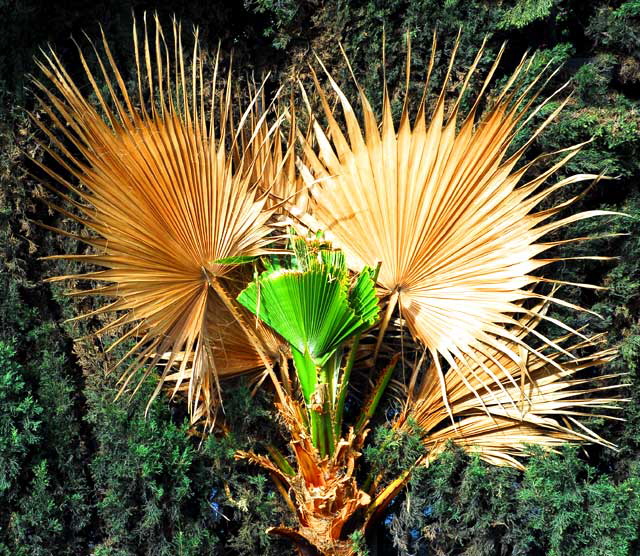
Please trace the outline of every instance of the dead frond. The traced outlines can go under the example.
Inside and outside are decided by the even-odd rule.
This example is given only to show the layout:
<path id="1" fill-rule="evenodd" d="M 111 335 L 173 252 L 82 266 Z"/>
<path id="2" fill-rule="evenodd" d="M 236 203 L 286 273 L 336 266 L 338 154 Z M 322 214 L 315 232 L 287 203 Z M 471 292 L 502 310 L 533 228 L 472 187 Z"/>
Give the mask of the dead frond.
<path id="1" fill-rule="evenodd" d="M 235 312 L 240 310 L 228 292 L 230 274 L 241 261 L 268 252 L 270 228 L 266 225 L 273 211 L 267 207 L 267 192 L 278 174 L 276 169 L 266 174 L 257 166 L 265 164 L 250 151 L 263 149 L 271 137 L 278 134 L 279 120 L 268 126 L 266 108 L 256 117 L 261 90 L 254 91 L 246 111 L 234 120 L 235 107 L 230 73 L 223 81 L 222 92 L 217 91 L 219 63 L 216 57 L 212 84 L 205 81 L 197 35 L 190 60 L 183 50 L 181 27 L 176 21 L 167 40 L 157 18 L 153 29 L 147 29 L 146 17 L 141 41 L 134 21 L 134 49 L 137 66 L 137 93 L 131 96 L 103 35 L 102 48 L 93 46 L 100 69 L 95 76 L 81 49 L 80 57 L 90 89 L 86 91 L 74 82 L 54 52 L 44 53 L 39 65 L 48 82 L 35 81 L 41 108 L 47 113 L 52 126 L 39 124 L 52 146 L 42 145 L 61 169 L 60 174 L 50 165 L 42 169 L 66 190 L 60 197 L 77 212 L 56 206 L 61 213 L 92 232 L 89 238 L 58 231 L 91 245 L 92 254 L 53 257 L 80 261 L 103 268 L 77 276 L 59 276 L 52 280 L 79 278 L 107 284 L 75 294 L 105 296 L 114 300 L 90 314 L 113 313 L 116 317 L 100 334 L 125 325 L 129 329 L 115 344 L 131 340 L 133 345 L 121 361 L 133 359 L 122 375 L 120 393 L 138 389 L 129 387 L 141 368 L 147 376 L 158 362 L 164 369 L 155 394 L 170 380 L 174 393 L 187 388 L 191 415 L 210 419 L 219 394 L 218 378 L 268 364 L 275 355 L 272 335 L 262 336 L 263 327 L 253 332 L 237 321 Z M 208 103 L 209 88 L 215 93 Z M 80 185 L 66 179 L 70 174 Z M 245 137 L 239 150 L 239 136 Z"/>
<path id="2" fill-rule="evenodd" d="M 610 213 L 599 209 L 554 219 L 560 211 L 573 203 L 577 196 L 543 211 L 538 206 L 558 190 L 583 181 L 597 181 L 601 176 L 582 173 L 562 180 L 551 187 L 544 187 L 549 178 L 579 152 L 581 145 L 542 155 L 517 168 L 519 159 L 569 100 L 563 100 L 513 154 L 507 155 L 515 137 L 549 100 L 532 109 L 547 71 L 532 75 L 533 58 L 524 58 L 481 116 L 479 110 L 500 58 L 499 54 L 466 116 L 460 117 L 461 102 L 483 53 L 481 48 L 451 106 L 445 100 L 457 43 L 442 88 L 428 117 L 426 90 L 434 63 L 436 47 L 435 37 L 424 94 L 412 123 L 406 97 L 399 122 L 394 122 L 389 94 L 384 89 L 382 115 L 379 122 L 364 91 L 359 87 L 361 119 L 340 87 L 325 68 L 326 76 L 340 104 L 345 122 L 337 121 L 329 98 L 314 72 L 313 77 L 328 128 L 324 130 L 316 118 L 313 129 L 317 150 L 302 137 L 306 164 L 305 177 L 312 193 L 308 226 L 328 231 L 326 236 L 345 251 L 350 267 L 355 270 L 382 262 L 377 282 L 388 299 L 387 312 L 382 321 L 379 344 L 396 308 L 412 333 L 431 352 L 445 405 L 449 405 L 445 376 L 448 369 L 464 378 L 488 350 L 500 350 L 518 362 L 518 357 L 504 347 L 513 344 L 528 350 L 533 357 L 538 352 L 514 333 L 522 324 L 517 315 L 528 312 L 522 300 L 546 297 L 531 288 L 543 280 L 533 272 L 556 260 L 537 257 L 559 242 L 540 242 L 544 235 L 578 220 Z M 546 168 L 530 178 L 528 171 L 546 164 Z M 578 308 L 553 296 L 553 302 Z M 407 85 L 409 81 L 410 48 L 407 57 Z M 548 346 L 552 341 L 533 331 Z M 545 163 L 552 154 L 557 156 L 552 164 Z"/>

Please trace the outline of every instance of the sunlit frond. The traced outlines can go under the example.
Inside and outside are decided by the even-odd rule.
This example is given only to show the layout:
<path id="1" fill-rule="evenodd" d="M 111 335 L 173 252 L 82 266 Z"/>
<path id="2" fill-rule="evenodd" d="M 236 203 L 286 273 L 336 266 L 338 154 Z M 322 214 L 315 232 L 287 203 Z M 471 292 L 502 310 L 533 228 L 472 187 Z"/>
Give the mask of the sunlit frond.
<path id="1" fill-rule="evenodd" d="M 270 227 L 266 224 L 273 211 L 265 206 L 270 185 L 262 180 L 277 177 L 277 170 L 258 174 L 255 164 L 262 163 L 246 152 L 278 133 L 279 120 L 268 126 L 264 108 L 256 121 L 254 104 L 262 92 L 256 91 L 245 113 L 236 116 L 230 76 L 225 79 L 222 93 L 215 94 L 219 78 L 217 57 L 212 82 L 206 81 L 197 35 L 190 60 L 184 53 L 180 26 L 175 21 L 168 45 L 158 20 L 150 32 L 145 21 L 142 41 L 134 22 L 134 50 L 137 66 L 137 95 L 130 95 L 104 36 L 102 51 L 94 47 L 100 70 L 95 76 L 81 49 L 80 56 L 89 89 L 76 85 L 54 52 L 44 53 L 40 67 L 49 82 L 35 81 L 41 106 L 53 125 L 39 124 L 53 146 L 43 145 L 57 165 L 43 166 L 44 171 L 70 193 L 61 197 L 78 211 L 73 214 L 61 206 L 56 209 L 93 233 L 90 237 L 76 237 L 93 247 L 91 255 L 61 255 L 57 258 L 77 260 L 104 268 L 77 276 L 60 276 L 55 280 L 82 279 L 106 282 L 105 286 L 75 293 L 114 298 L 91 314 L 114 313 L 118 317 L 99 332 L 107 332 L 127 324 L 129 330 L 115 344 L 134 339 L 134 345 L 123 359 L 134 358 L 122 376 L 122 394 L 142 366 L 148 374 L 158 362 L 165 368 L 155 394 L 170 377 L 177 392 L 187 380 L 191 412 L 209 418 L 217 397 L 217 378 L 267 364 L 275 353 L 269 343 L 236 322 L 238 308 L 227 293 L 234 260 L 268 253 Z M 238 136 L 245 133 L 244 149 L 238 150 Z M 81 185 L 69 182 L 66 176 L 71 174 Z M 89 93 L 97 99 L 93 105 L 87 98 Z"/>
<path id="2" fill-rule="evenodd" d="M 544 359 L 521 348 L 514 342 L 509 342 L 503 347 L 521 354 L 522 358 L 519 364 L 499 349 L 490 348 L 474 363 L 469 365 L 467 374 L 448 373 L 445 378 L 453 422 L 442 402 L 435 364 L 427 369 L 421 387 L 407 405 L 407 410 L 396 426 L 403 428 L 411 427 L 413 422 L 422 429 L 430 460 L 435 459 L 450 441 L 491 463 L 522 468 L 522 462 L 517 458 L 528 454 L 530 444 L 552 450 L 565 443 L 594 443 L 612 447 L 611 443 L 602 438 L 580 421 L 599 414 L 597 410 L 608 410 L 599 416 L 614 419 L 609 410 L 618 409 L 620 381 L 618 375 L 600 375 L 590 379 L 578 375 L 581 371 L 606 364 L 616 356 L 616 349 L 601 349 L 594 352 L 594 346 L 605 340 L 601 335 L 563 347 L 573 358 L 567 357 L 557 350 Z M 535 328 L 541 320 L 527 317 L 526 327 Z M 571 341 L 569 335 L 556 341 L 563 345 Z M 581 355 L 581 350 L 587 350 L 588 355 Z"/>
<path id="3" fill-rule="evenodd" d="M 283 117 L 286 124 L 273 133 L 266 125 L 258 125 L 268 107 L 264 87 L 258 91 L 254 84 L 252 90 L 256 100 L 250 106 L 250 124 L 244 128 L 236 145 L 235 154 L 236 159 L 250 165 L 249 170 L 254 181 L 260 185 L 261 192 L 267 195 L 266 207 L 274 207 L 277 213 L 283 216 L 282 220 L 288 221 L 287 216 L 296 216 L 307 210 L 308 200 L 308 190 L 300 173 L 297 168 L 296 162 L 299 156 L 295 148 L 299 122 L 296 117 L 294 99 L 290 99 L 288 105 L 276 98 L 275 111 Z M 248 135 L 253 128 L 255 137 Z"/>
<path id="4" fill-rule="evenodd" d="M 443 398 L 448 404 L 444 381 L 446 366 L 461 374 L 468 374 L 467 366 L 489 349 L 503 349 L 506 341 L 521 344 L 512 331 L 522 323 L 514 315 L 525 312 L 521 300 L 542 297 L 531 288 L 542 280 L 533 272 L 556 260 L 537 257 L 558 243 L 539 241 L 545 235 L 572 222 L 608 213 L 597 210 L 554 218 L 576 198 L 541 211 L 538 206 L 560 188 L 599 177 L 591 174 L 578 174 L 545 188 L 548 179 L 579 152 L 581 145 L 543 155 L 518 168 L 517 164 L 526 150 L 568 101 L 561 101 L 521 147 L 508 154 L 516 136 L 545 103 L 531 110 L 545 72 L 533 74 L 533 58 L 524 58 L 481 115 L 478 110 L 485 102 L 484 94 L 501 59 L 499 54 L 466 116 L 460 117 L 460 104 L 482 55 L 481 48 L 446 116 L 445 100 L 455 57 L 456 44 L 444 83 L 428 118 L 426 92 L 411 123 L 407 97 L 398 123 L 394 121 L 390 99 L 385 87 L 381 117 L 378 121 L 364 90 L 359 89 L 362 119 L 326 69 L 327 78 L 340 104 L 345 123 L 335 119 L 330 99 L 314 73 L 315 90 L 320 97 L 327 129 L 314 121 L 315 148 L 303 138 L 307 180 L 312 196 L 308 226 L 327 230 L 327 237 L 344 250 L 353 270 L 382 263 L 377 283 L 388 298 L 388 311 L 381 325 L 384 330 L 396 306 L 413 334 L 427 347 L 435 363 Z M 426 88 L 434 63 L 436 47 L 434 41 Z M 538 171 L 554 153 L 557 161 Z"/>

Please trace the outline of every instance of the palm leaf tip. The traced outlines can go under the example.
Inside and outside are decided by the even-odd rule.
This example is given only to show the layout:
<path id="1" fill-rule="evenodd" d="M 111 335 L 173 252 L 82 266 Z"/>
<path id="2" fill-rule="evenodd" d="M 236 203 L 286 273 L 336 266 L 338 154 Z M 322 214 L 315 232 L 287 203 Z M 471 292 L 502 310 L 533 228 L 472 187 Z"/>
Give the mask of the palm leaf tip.
<path id="1" fill-rule="evenodd" d="M 384 94 L 381 119 L 377 117 L 364 91 L 358 87 L 362 118 L 327 70 L 328 80 L 345 120 L 339 123 L 330 98 L 313 71 L 314 89 L 320 98 L 326 130 L 315 119 L 313 139 L 302 139 L 305 161 L 303 174 L 311 192 L 309 226 L 326 230 L 328 238 L 344 251 L 350 268 L 357 270 L 383 262 L 376 282 L 398 307 L 412 334 L 424 344 L 439 364 L 441 385 L 446 366 L 461 368 L 472 364 L 487 346 L 503 346 L 516 337 L 512 330 L 520 324 L 515 315 L 528 312 L 521 301 L 543 296 L 530 289 L 545 279 L 534 276 L 536 270 L 556 260 L 536 257 L 558 243 L 538 241 L 547 234 L 580 219 L 609 214 L 605 211 L 592 211 L 561 218 L 553 218 L 575 199 L 536 213 L 537 207 L 555 191 L 576 183 L 600 178 L 596 174 L 580 174 L 562 180 L 552 187 L 542 188 L 549 178 L 580 151 L 579 145 L 554 153 L 560 159 L 530 179 L 531 172 L 549 158 L 547 153 L 518 168 L 521 156 L 567 102 L 563 100 L 512 156 L 507 154 L 516 135 L 547 101 L 532 110 L 544 72 L 534 76 L 530 60 L 524 59 L 481 116 L 478 108 L 500 60 L 498 56 L 469 112 L 461 118 L 460 105 L 483 51 L 479 52 L 446 116 L 445 100 L 454 59 L 428 119 L 425 97 L 418 103 L 417 115 L 411 123 L 411 98 L 406 98 L 399 121 L 394 122 L 389 95 Z M 429 66 L 429 73 L 435 61 L 435 44 Z"/>
<path id="2" fill-rule="evenodd" d="M 211 298 L 219 299 L 235 269 L 249 258 L 266 253 L 270 242 L 268 221 L 273 211 L 265 207 L 267 183 L 255 183 L 255 162 L 244 149 L 234 147 L 240 134 L 246 134 L 245 148 L 278 132 L 277 124 L 268 124 L 265 116 L 255 119 L 257 90 L 245 114 L 234 120 L 235 107 L 230 75 L 213 107 L 206 107 L 204 71 L 197 40 L 190 60 L 184 55 L 180 27 L 175 22 L 169 47 L 156 17 L 155 30 L 149 29 L 145 20 L 142 41 L 134 28 L 134 50 L 137 66 L 137 94 L 130 93 L 103 36 L 102 53 L 96 48 L 100 70 L 94 74 L 80 49 L 88 88 L 98 101 L 92 105 L 53 52 L 39 64 L 48 83 L 35 82 L 41 106 L 52 124 L 37 123 L 54 147 L 43 141 L 43 147 L 65 174 L 43 165 L 43 170 L 70 194 L 61 194 L 64 202 L 75 208 L 76 213 L 57 206 L 61 212 L 92 233 L 84 241 L 94 249 L 89 255 L 58 257 L 84 261 L 104 269 L 82 275 L 86 279 L 106 282 L 106 286 L 86 293 L 112 297 L 116 301 L 98 310 L 119 317 L 100 332 L 110 332 L 122 324 L 133 328 L 121 340 L 137 339 L 129 354 L 135 358 L 122 383 L 123 392 L 142 366 L 165 365 L 161 381 L 173 376 L 178 391 L 186 380 L 191 408 L 205 403 L 206 407 L 195 412 L 207 416 L 215 405 L 217 382 L 216 368 L 247 370 L 242 360 L 228 361 L 234 354 L 210 336 L 235 310 L 225 301 L 225 311 L 211 311 Z M 229 330 L 223 334 L 233 345 L 248 341 L 241 326 L 233 328 L 238 338 L 229 338 Z M 215 359 L 226 352 L 226 362 Z"/>

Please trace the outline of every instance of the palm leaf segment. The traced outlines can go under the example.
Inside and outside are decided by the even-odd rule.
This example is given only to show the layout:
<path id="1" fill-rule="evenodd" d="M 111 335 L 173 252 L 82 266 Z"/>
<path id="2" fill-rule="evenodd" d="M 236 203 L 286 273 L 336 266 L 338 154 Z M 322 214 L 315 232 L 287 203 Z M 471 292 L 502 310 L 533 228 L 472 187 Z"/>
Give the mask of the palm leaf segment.
<path id="1" fill-rule="evenodd" d="M 240 131 L 246 132 L 249 120 L 264 139 L 277 128 L 277 123 L 266 132 L 265 114 L 255 122 L 246 114 L 234 125 L 230 77 L 226 81 L 218 102 L 214 99 L 210 108 L 205 108 L 205 89 L 210 85 L 216 91 L 217 59 L 212 83 L 205 84 L 197 37 L 190 65 L 184 59 L 180 27 L 174 22 L 171 50 L 167 45 L 161 28 L 156 18 L 155 37 L 149 37 L 146 21 L 141 45 L 134 22 L 134 49 L 137 66 L 137 98 L 131 97 L 103 36 L 104 54 L 96 53 L 102 77 L 94 76 L 81 50 L 80 58 L 98 108 L 89 102 L 52 51 L 39 66 L 50 82 L 48 86 L 36 81 L 41 107 L 64 137 L 59 138 L 43 124 L 39 124 L 55 148 L 42 145 L 55 161 L 82 184 L 77 187 L 49 166 L 42 168 L 73 195 L 61 197 L 78 211 L 79 216 L 57 206 L 59 211 L 93 233 L 89 238 L 57 230 L 91 245 L 94 254 L 58 256 L 101 266 L 105 270 L 55 278 L 59 281 L 78 278 L 101 281 L 108 285 L 76 293 L 116 298 L 92 314 L 113 313 L 119 315 L 99 332 L 103 333 L 126 325 L 130 328 L 114 345 L 135 337 L 135 344 L 123 360 L 134 354 L 135 362 L 123 373 L 121 393 L 142 365 L 165 364 L 163 379 L 175 381 L 174 391 L 187 389 L 192 416 L 210 418 L 219 376 L 237 373 L 268 363 L 278 346 L 274 336 L 260 328 L 248 337 L 241 323 L 243 311 L 232 306 L 229 286 L 235 266 L 227 261 L 261 255 L 267 251 L 270 210 L 265 210 L 266 197 L 257 190 L 255 160 L 234 148 Z M 245 346 L 238 360 L 224 345 L 229 340 L 232 347 Z M 250 130 L 244 144 L 251 144 L 257 134 Z M 222 323 L 226 326 L 223 336 L 217 333 Z M 253 116 L 256 112 L 252 103 L 247 110 Z M 102 78 L 107 94 L 97 83 Z M 143 91 L 143 82 L 148 86 L 148 96 Z M 270 184 L 258 184 L 266 191 Z"/>
<path id="2" fill-rule="evenodd" d="M 518 361 L 520 357 L 507 346 L 511 343 L 532 350 L 512 331 L 525 325 L 512 315 L 526 313 L 521 300 L 544 296 L 531 291 L 531 285 L 548 280 L 530 274 L 555 260 L 535 257 L 558 243 L 537 241 L 543 236 L 574 221 L 608 213 L 595 210 L 549 221 L 576 198 L 546 210 L 534 212 L 554 191 L 578 182 L 598 179 L 597 175 L 579 174 L 562 180 L 555 185 L 538 191 L 548 178 L 579 151 L 580 145 L 555 153 L 560 160 L 527 181 L 528 171 L 544 162 L 545 154 L 516 170 L 517 163 L 525 151 L 567 102 L 563 100 L 527 141 L 510 156 L 506 156 L 515 136 L 546 103 L 543 103 L 524 119 L 536 97 L 535 88 L 543 73 L 531 76 L 532 60 L 525 57 L 481 118 L 475 117 L 499 61 L 499 54 L 468 114 L 459 122 L 460 103 L 482 54 L 481 49 L 462 84 L 458 97 L 445 118 L 445 96 L 455 56 L 455 48 L 445 80 L 428 122 L 426 104 L 426 88 L 412 126 L 406 97 L 397 130 L 394 124 L 389 96 L 385 90 L 380 124 L 365 93 L 359 88 L 364 129 L 347 97 L 327 71 L 327 77 L 344 113 L 344 127 L 336 120 L 330 100 L 312 71 L 328 130 L 313 122 L 317 152 L 308 140 L 302 139 L 306 164 L 302 172 L 312 194 L 310 227 L 327 230 L 327 237 L 345 251 L 350 268 L 357 269 L 382 263 L 377 282 L 389 298 L 388 310 L 382 325 L 383 330 L 397 304 L 411 331 L 431 352 L 446 406 L 447 402 L 442 357 L 455 372 L 465 375 L 487 349 L 495 349 Z M 433 68 L 436 46 L 434 40 L 427 81 Z M 407 56 L 407 91 L 410 61 L 410 51 Z"/>
<path id="3" fill-rule="evenodd" d="M 257 316 L 290 344 L 305 400 L 309 404 L 318 382 L 318 369 L 325 367 L 328 361 L 349 338 L 373 325 L 378 320 L 379 308 L 373 280 L 374 270 L 365 267 L 351 285 L 343 253 L 327 249 L 311 250 L 303 238 L 294 241 L 296 255 L 290 268 L 271 266 L 244 290 L 238 297 L 238 301 Z"/>
<path id="4" fill-rule="evenodd" d="M 285 121 L 288 125 L 288 131 L 281 129 L 275 132 L 264 125 L 259 125 L 264 106 L 268 105 L 264 89 L 258 90 L 254 85 L 251 90 L 251 96 L 260 100 L 253 102 L 248 125 L 243 127 L 235 152 L 236 159 L 252 164 L 249 169 L 255 182 L 259 184 L 261 191 L 268 195 L 267 206 L 272 207 L 285 218 L 290 214 L 297 216 L 307 208 L 308 195 L 304 182 L 296 167 L 297 156 L 295 149 L 298 124 L 296 116 L 294 99 L 291 97 L 288 108 L 276 100 L 275 112 L 286 117 Z"/>

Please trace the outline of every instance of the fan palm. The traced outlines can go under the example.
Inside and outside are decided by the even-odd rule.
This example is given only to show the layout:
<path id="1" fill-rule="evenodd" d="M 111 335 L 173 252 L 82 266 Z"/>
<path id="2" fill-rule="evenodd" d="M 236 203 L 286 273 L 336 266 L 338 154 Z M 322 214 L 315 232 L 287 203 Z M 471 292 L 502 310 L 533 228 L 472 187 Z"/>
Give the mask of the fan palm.
<path id="1" fill-rule="evenodd" d="M 448 404 L 442 361 L 463 378 L 488 349 L 497 349 L 519 360 L 507 346 L 510 342 L 537 353 L 513 331 L 527 326 L 513 315 L 529 312 L 522 300 L 545 297 L 529 287 L 550 280 L 530 273 L 558 259 L 535 258 L 558 242 L 537 242 L 540 238 L 572 222 L 608 213 L 595 210 L 552 219 L 576 198 L 537 213 L 534 209 L 557 190 L 582 181 L 599 179 L 599 175 L 577 174 L 541 190 L 550 177 L 580 151 L 580 144 L 555 153 L 545 153 L 517 169 L 516 165 L 527 149 L 566 104 L 564 99 L 532 134 L 525 143 L 506 156 L 517 134 L 546 103 L 540 104 L 531 114 L 528 110 L 536 98 L 535 87 L 545 72 L 530 76 L 533 59 L 525 57 L 479 119 L 477 115 L 487 87 L 500 61 L 501 50 L 468 113 L 458 122 L 461 103 L 482 54 L 481 48 L 445 118 L 445 98 L 457 47 L 457 43 L 429 121 L 427 117 L 427 91 L 436 49 L 434 40 L 425 89 L 412 126 L 406 96 L 396 131 L 386 85 L 384 90 L 381 122 L 377 119 L 365 92 L 358 86 L 363 123 L 361 127 L 354 108 L 329 72 L 325 72 L 345 116 L 342 128 L 315 73 L 312 78 L 329 127 L 325 131 L 315 117 L 314 128 L 317 152 L 308 140 L 302 140 L 308 170 L 302 173 L 311 189 L 312 203 L 308 224 L 320 228 L 344 250 L 351 268 L 357 269 L 382 263 L 377 282 L 388 299 L 387 312 L 382 324 L 380 338 L 397 305 L 412 334 L 429 350 L 440 382 L 443 400 Z M 530 171 L 552 154 L 559 154 L 561 159 L 521 184 Z M 532 329 L 544 342 L 550 342 Z"/>
<path id="2" fill-rule="evenodd" d="M 111 348 L 130 342 L 120 393 L 137 377 L 160 367 L 157 394 L 166 385 L 173 394 L 186 392 L 192 419 L 212 425 L 220 392 L 218 379 L 257 369 L 267 370 L 277 392 L 276 406 L 289 432 L 293 464 L 273 445 L 269 455 L 237 453 L 268 469 L 298 517 L 299 529 L 274 528 L 272 532 L 292 538 L 302 553 L 351 554 L 348 530 L 366 530 L 407 482 L 411 469 L 384 485 L 382 477 L 371 477 L 362 487 L 356 479 L 357 463 L 370 420 L 399 360 L 411 367 L 407 349 L 384 332 L 407 325 L 417 347 L 430 353 L 428 364 L 416 364 L 407 383 L 401 385 L 403 410 L 393 426 L 400 431 L 418 427 L 427 455 L 416 464 L 435 459 L 449 440 L 492 463 L 519 467 L 530 443 L 552 448 L 563 442 L 609 443 L 579 421 L 594 408 L 609 409 L 619 397 L 608 394 L 617 377 L 605 374 L 594 385 L 576 374 L 609 361 L 616 352 L 596 347 L 603 337 L 590 338 L 547 315 L 550 302 L 576 308 L 556 295 L 557 283 L 547 295 L 534 287 L 555 282 L 533 273 L 555 260 L 537 256 L 562 242 L 540 240 L 564 225 L 607 212 L 593 211 L 558 217 L 577 197 L 543 210 L 537 208 L 560 188 L 600 177 L 581 173 L 544 188 L 547 179 L 579 152 L 580 145 L 540 156 L 518 168 L 518 160 L 568 101 L 562 101 L 511 155 L 512 143 L 547 102 L 534 106 L 545 72 L 534 74 L 532 58 L 524 58 L 480 116 L 480 108 L 499 61 L 499 55 L 465 116 L 460 118 L 461 104 L 482 55 L 482 48 L 451 103 L 446 100 L 455 54 L 429 117 L 427 88 L 411 123 L 408 92 L 397 124 L 385 85 L 380 123 L 363 89 L 358 87 L 362 118 L 328 71 L 324 70 L 344 115 L 343 125 L 335 118 L 334 104 L 312 69 L 315 93 L 323 113 L 315 114 L 303 88 L 310 114 L 311 132 L 301 134 L 292 107 L 269 123 L 264 90 L 250 85 L 244 110 L 234 94 L 230 74 L 217 90 L 218 57 L 214 66 L 211 100 L 204 77 L 205 69 L 196 39 L 191 63 L 185 61 L 179 24 L 174 24 L 171 50 L 157 21 L 151 38 L 145 24 L 142 42 L 133 26 L 138 95 L 130 95 L 104 38 L 99 80 L 79 53 L 96 106 L 88 101 L 52 51 L 40 66 L 49 83 L 36 82 L 41 106 L 60 135 L 39 122 L 51 145 L 42 144 L 59 167 L 41 166 L 64 189 L 61 213 L 92 233 L 88 236 L 55 229 L 90 245 L 90 254 L 55 256 L 97 265 L 103 269 L 54 279 L 104 282 L 99 286 L 70 293 L 114 299 L 88 315 L 115 314 L 98 333 L 123 331 Z M 352 371 L 380 369 L 359 416 L 350 426 L 343 422 Z M 326 234 L 313 240 L 292 236 L 286 246 L 278 230 L 288 216 L 295 226 Z M 551 339 L 540 330 L 544 320 L 566 329 L 564 337 Z M 360 343 L 377 326 L 377 341 Z M 427 76 L 435 65 L 435 39 Z M 558 161 L 537 170 L 553 154 Z M 279 129 L 286 115 L 290 129 Z M 280 380 L 272 370 L 279 363 Z"/>
<path id="3" fill-rule="evenodd" d="M 53 145 L 42 145 L 63 170 L 62 174 L 45 165 L 44 170 L 75 197 L 60 194 L 80 215 L 55 208 L 93 233 L 89 238 L 62 232 L 88 244 L 94 251 L 87 255 L 66 254 L 54 257 L 81 261 L 105 268 L 81 275 L 61 276 L 54 280 L 85 279 L 106 282 L 104 286 L 72 293 L 79 295 L 108 296 L 116 300 L 89 314 L 113 313 L 118 316 L 98 332 L 103 333 L 129 326 L 111 348 L 132 337 L 136 342 L 122 359 L 135 358 L 122 375 L 122 393 L 141 367 L 152 369 L 157 362 L 165 367 L 156 394 L 164 382 L 173 381 L 174 393 L 186 386 L 192 417 L 211 421 L 215 410 L 219 377 L 269 365 L 278 352 L 278 339 L 266 329 L 243 326 L 244 312 L 232 302 L 238 260 L 268 253 L 270 227 L 266 225 L 274 210 L 266 208 L 268 184 L 255 182 L 258 161 L 246 148 L 260 149 L 277 129 L 278 122 L 268 129 L 264 114 L 256 120 L 256 91 L 247 110 L 234 126 L 230 75 L 226 80 L 219 99 L 205 105 L 205 88 L 217 86 L 218 58 L 215 63 L 212 83 L 205 83 L 197 36 L 190 66 L 184 62 L 181 32 L 178 23 L 173 26 L 174 64 L 161 27 L 156 19 L 154 37 L 150 38 L 145 21 L 143 41 L 140 45 L 135 24 L 133 45 L 137 67 L 138 99 L 131 97 L 103 36 L 104 53 L 97 59 L 108 93 L 104 95 L 81 50 L 79 56 L 98 106 L 91 105 L 52 51 L 39 65 L 49 84 L 36 81 L 41 106 L 62 135 L 61 139 L 36 119 Z M 250 123 L 251 127 L 241 150 L 237 148 L 240 134 Z M 68 177 L 76 178 L 81 185 L 75 186 Z M 145 81 L 149 93 L 142 92 Z"/>

